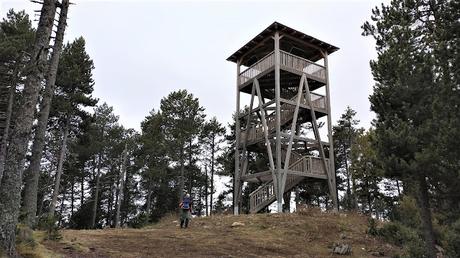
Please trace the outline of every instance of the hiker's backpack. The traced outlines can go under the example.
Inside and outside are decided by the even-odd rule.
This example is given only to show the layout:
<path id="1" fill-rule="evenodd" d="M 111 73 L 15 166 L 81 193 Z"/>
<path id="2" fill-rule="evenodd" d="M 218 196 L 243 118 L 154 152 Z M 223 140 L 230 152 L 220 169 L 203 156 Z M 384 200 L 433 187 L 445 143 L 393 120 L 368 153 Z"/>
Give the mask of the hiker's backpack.
<path id="1" fill-rule="evenodd" d="M 183 200 L 182 205 L 182 209 L 189 209 L 190 207 L 190 202 L 191 202 L 190 198 L 185 197 Z"/>

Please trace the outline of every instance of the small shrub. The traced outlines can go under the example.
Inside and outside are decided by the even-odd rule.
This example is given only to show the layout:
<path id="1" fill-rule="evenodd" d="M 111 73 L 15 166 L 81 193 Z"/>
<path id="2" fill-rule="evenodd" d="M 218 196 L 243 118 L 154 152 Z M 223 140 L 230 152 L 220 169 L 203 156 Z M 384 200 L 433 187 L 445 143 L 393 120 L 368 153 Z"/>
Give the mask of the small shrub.
<path id="1" fill-rule="evenodd" d="M 425 257 L 425 248 L 424 243 L 422 239 L 416 230 L 412 229 L 401 224 L 396 222 L 391 222 L 385 224 L 382 228 L 377 230 L 377 234 L 383 237 L 387 241 L 396 245 L 403 247 L 405 255 L 401 257 Z"/>
<path id="2" fill-rule="evenodd" d="M 452 224 L 450 229 L 446 233 L 446 239 L 447 245 L 446 249 L 447 257 L 460 257 L 460 219 L 454 223 Z"/>
<path id="3" fill-rule="evenodd" d="M 57 225 L 57 221 L 55 217 L 47 214 L 45 214 L 39 218 L 37 225 L 37 229 L 44 230 L 46 231 L 46 239 L 51 240 L 58 240 L 62 239 L 62 237 L 59 231 L 59 229 Z"/>
<path id="4" fill-rule="evenodd" d="M 379 235 L 378 229 L 377 227 L 377 223 L 375 219 L 371 218 L 369 218 L 368 221 L 368 225 L 367 234 L 369 234 L 375 236 Z"/>
<path id="5" fill-rule="evenodd" d="M 395 217 L 394 219 L 402 223 L 402 224 L 412 228 L 420 228 L 421 223 L 421 219 L 419 209 L 417 205 L 416 200 L 412 197 L 408 196 L 404 196 L 401 200 L 399 205 L 395 208 Z"/>
<path id="6" fill-rule="evenodd" d="M 130 221 L 129 226 L 135 228 L 140 228 L 144 227 L 150 223 L 149 215 L 146 213 L 143 212 L 139 214 L 134 218 Z"/>

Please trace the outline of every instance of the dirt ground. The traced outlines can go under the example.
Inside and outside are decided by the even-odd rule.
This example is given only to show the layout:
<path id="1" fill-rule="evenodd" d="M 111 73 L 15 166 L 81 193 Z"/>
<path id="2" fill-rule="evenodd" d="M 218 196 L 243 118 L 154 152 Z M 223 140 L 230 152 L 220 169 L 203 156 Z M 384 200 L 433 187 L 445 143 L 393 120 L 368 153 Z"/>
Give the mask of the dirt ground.
<path id="1" fill-rule="evenodd" d="M 352 248 L 352 254 L 345 257 L 392 257 L 400 252 L 399 248 L 385 243 L 380 239 L 367 235 L 367 217 L 355 214 L 333 214 L 310 210 L 292 214 L 264 214 L 233 216 L 225 215 L 194 219 L 188 229 L 180 229 L 175 217 L 170 217 L 157 224 L 141 229 L 70 230 L 62 230 L 63 239 L 59 242 L 47 241 L 41 242 L 45 247 L 55 253 L 57 257 L 306 257 L 343 257 L 345 256 L 331 254 L 334 243 L 350 244 Z M 240 222 L 245 225 L 232 227 L 233 222 Z"/>

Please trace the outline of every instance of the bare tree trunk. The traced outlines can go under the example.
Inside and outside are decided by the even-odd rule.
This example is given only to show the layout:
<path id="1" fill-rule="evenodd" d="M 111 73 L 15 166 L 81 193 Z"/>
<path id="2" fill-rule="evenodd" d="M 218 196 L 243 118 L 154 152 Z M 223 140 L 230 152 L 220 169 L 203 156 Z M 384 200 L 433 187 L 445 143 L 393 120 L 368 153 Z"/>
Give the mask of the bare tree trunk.
<path id="1" fill-rule="evenodd" d="M 69 133 L 70 124 L 69 119 L 67 119 L 64 130 L 63 135 L 62 144 L 58 161 L 58 165 L 56 174 L 55 183 L 52 199 L 50 206 L 49 216 L 54 216 L 57 200 L 59 194 L 60 182 L 63 169 L 63 165 L 65 160 L 67 141 L 67 140 Z"/>
<path id="2" fill-rule="evenodd" d="M 398 195 L 399 198 L 401 195 L 401 193 L 399 181 L 400 180 L 396 179 L 396 183 Z"/>
<path id="3" fill-rule="evenodd" d="M 22 98 L 17 113 L 5 162 L 5 169 L 0 186 L 0 251 L 9 256 L 16 256 L 15 243 L 15 230 L 20 208 L 22 177 L 27 149 L 34 118 L 34 115 L 43 77 L 46 60 L 47 51 L 54 19 L 56 6 L 54 0 L 44 0 L 39 23 L 36 33 L 34 48 L 31 54 L 31 59 L 26 70 L 25 74 L 27 78 L 24 86 Z"/>
<path id="4" fill-rule="evenodd" d="M 114 195 L 114 183 L 115 183 L 112 177 L 110 177 L 108 178 L 110 187 L 109 191 L 110 193 L 108 197 L 107 203 L 106 222 L 106 226 L 112 227 L 113 217 L 116 215 L 113 213 Z M 110 166 L 110 174 L 113 174 L 114 169 L 114 165 L 112 163 Z"/>
<path id="5" fill-rule="evenodd" d="M 210 213 L 212 216 L 213 208 L 213 201 L 214 183 L 214 164 L 215 146 L 215 142 L 214 135 L 211 140 L 212 140 L 211 147 L 211 166 L 210 191 Z"/>
<path id="6" fill-rule="evenodd" d="M 184 161 L 183 157 L 184 147 L 185 144 L 182 144 L 180 154 L 181 152 L 180 159 L 180 171 L 179 190 L 179 200 L 181 200 L 183 199 L 184 191 Z"/>
<path id="7" fill-rule="evenodd" d="M 121 171 L 119 188 L 118 193 L 117 208 L 116 212 L 115 225 L 117 228 L 120 227 L 120 212 L 121 202 L 123 195 L 124 185 L 124 181 L 126 173 L 127 165 L 127 145 L 125 145 L 125 148 L 123 154 L 122 163 L 122 167 Z"/>
<path id="8" fill-rule="evenodd" d="M 206 216 L 210 215 L 209 214 L 208 209 L 209 206 L 208 201 L 208 175 L 207 166 L 205 166 L 205 198 L 206 212 Z"/>
<path id="9" fill-rule="evenodd" d="M 80 188 L 81 186 L 80 192 L 81 190 L 80 203 L 80 208 L 83 207 L 84 201 L 84 187 L 85 179 L 85 175 L 86 174 L 82 173 L 81 181 L 80 184 L 81 182 Z"/>
<path id="10" fill-rule="evenodd" d="M 64 184 L 64 189 L 62 189 L 62 199 L 60 205 L 60 211 L 59 211 L 60 213 L 58 225 L 60 228 L 63 222 L 63 215 L 62 215 L 64 211 L 64 202 L 66 198 L 66 191 L 65 186 Z"/>
<path id="11" fill-rule="evenodd" d="M 99 189 L 100 179 L 101 161 L 102 157 L 101 152 L 103 151 L 101 151 L 98 156 L 98 160 L 96 178 L 96 183 L 94 197 L 92 211 L 91 223 L 90 227 L 95 229 L 97 210 L 98 201 Z"/>
<path id="12" fill-rule="evenodd" d="M 295 189 L 295 207 L 296 211 L 295 209 L 296 212 L 299 211 L 298 209 L 300 205 L 300 199 L 299 186 L 296 186 Z"/>
<path id="13" fill-rule="evenodd" d="M 188 192 L 190 195 L 190 196 L 192 195 L 193 183 L 192 163 L 192 138 L 190 138 L 189 141 L 189 159 L 188 163 L 189 167 L 189 173 L 188 171 L 189 177 L 189 183 Z"/>
<path id="14" fill-rule="evenodd" d="M 284 212 L 289 213 L 290 213 L 290 207 L 291 195 L 291 191 L 287 191 L 287 192 L 283 194 L 284 204 Z"/>
<path id="15" fill-rule="evenodd" d="M 66 26 L 67 14 L 69 4 L 69 0 L 63 0 L 61 7 L 59 21 L 57 28 L 56 35 L 51 58 L 47 75 L 47 80 L 42 100 L 40 104 L 40 111 L 38 117 L 38 121 L 34 141 L 32 148 L 32 154 L 29 167 L 25 173 L 24 200 L 23 202 L 22 213 L 25 214 L 24 223 L 31 227 L 35 224 L 35 220 L 37 211 L 37 193 L 40 171 L 40 167 L 45 141 L 45 137 L 51 104 L 54 93 L 54 89 L 59 61 L 63 43 L 64 34 Z"/>
<path id="16" fill-rule="evenodd" d="M 346 190 L 347 194 L 347 205 L 346 209 L 351 209 L 352 196 L 351 187 L 351 177 L 348 165 L 348 156 L 345 149 L 345 168 L 346 172 L 347 188 Z"/>
<path id="17" fill-rule="evenodd" d="M 146 211 L 149 217 L 150 217 L 151 209 L 151 198 L 152 194 L 151 187 L 149 187 L 146 199 Z"/>
<path id="18" fill-rule="evenodd" d="M 72 218 L 74 214 L 74 209 L 75 197 L 75 193 L 74 186 L 75 182 L 74 177 L 72 177 L 71 186 L 70 185 L 71 193 L 71 213 L 70 217 Z"/>
<path id="19" fill-rule="evenodd" d="M 4 170 L 4 164 L 6 156 L 8 140 L 10 127 L 11 125 L 11 119 L 13 108 L 14 99 L 16 88 L 16 83 L 13 81 L 10 86 L 8 100 L 8 104 L 6 112 L 6 116 L 5 125 L 3 133 L 1 140 L 0 149 L 0 182 L 1 182 Z"/>
<path id="20" fill-rule="evenodd" d="M 417 192 L 417 198 L 420 211 L 421 218 L 423 231 L 424 235 L 427 254 L 428 258 L 436 258 L 435 240 L 434 235 L 432 223 L 432 219 L 429 201 L 428 187 L 425 176 L 422 172 L 418 179 L 418 184 L 419 188 Z"/>

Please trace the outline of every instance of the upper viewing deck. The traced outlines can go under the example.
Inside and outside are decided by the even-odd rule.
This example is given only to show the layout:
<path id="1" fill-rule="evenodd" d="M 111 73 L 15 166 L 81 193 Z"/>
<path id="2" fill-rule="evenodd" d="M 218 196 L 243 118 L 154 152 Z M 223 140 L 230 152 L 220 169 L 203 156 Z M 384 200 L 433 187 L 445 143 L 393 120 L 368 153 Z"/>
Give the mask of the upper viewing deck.
<path id="1" fill-rule="evenodd" d="M 242 70 L 239 74 L 238 81 L 239 86 L 242 91 L 247 92 L 243 88 L 252 83 L 254 78 L 259 79 L 262 88 L 268 87 L 274 79 L 275 59 L 275 46 L 273 38 L 276 31 L 279 32 L 280 37 L 279 46 L 279 61 L 281 73 L 281 88 L 287 88 L 299 81 L 301 76 L 305 74 L 313 89 L 320 87 L 326 83 L 326 68 L 317 62 L 322 60 L 325 56 L 338 50 L 338 48 L 308 35 L 276 22 L 275 22 L 268 27 L 227 59 L 229 61 L 235 62 L 242 66 Z M 266 92 L 265 95 L 271 95 Z"/>
<path id="2" fill-rule="evenodd" d="M 310 78 L 320 82 L 325 83 L 326 79 L 326 71 L 324 66 L 315 63 L 311 61 L 298 56 L 294 55 L 280 49 L 280 68 L 286 71 L 297 74 L 300 76 L 304 73 Z M 260 77 L 268 72 L 272 71 L 274 68 L 274 52 L 272 52 L 254 64 L 250 67 L 241 72 L 239 76 L 239 83 L 242 87 L 252 80 L 252 79 Z"/>

